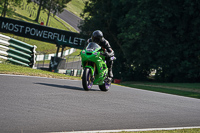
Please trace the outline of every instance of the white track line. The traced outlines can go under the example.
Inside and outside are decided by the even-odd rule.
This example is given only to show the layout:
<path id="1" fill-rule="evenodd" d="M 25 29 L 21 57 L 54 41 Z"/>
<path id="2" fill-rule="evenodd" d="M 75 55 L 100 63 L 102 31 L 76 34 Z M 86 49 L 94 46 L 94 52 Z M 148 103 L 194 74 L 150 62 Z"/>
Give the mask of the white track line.
<path id="1" fill-rule="evenodd" d="M 109 133 L 114 132 L 123 132 L 121 131 L 130 132 L 147 131 L 151 131 L 166 130 L 176 130 L 185 129 L 189 129 L 200 128 L 200 126 L 196 126 L 194 127 L 178 127 L 164 128 L 155 128 L 141 129 L 128 129 L 114 130 L 101 130 L 87 131 L 78 131 L 64 132 L 47 132 L 50 133 L 106 133 L 111 132 Z"/>

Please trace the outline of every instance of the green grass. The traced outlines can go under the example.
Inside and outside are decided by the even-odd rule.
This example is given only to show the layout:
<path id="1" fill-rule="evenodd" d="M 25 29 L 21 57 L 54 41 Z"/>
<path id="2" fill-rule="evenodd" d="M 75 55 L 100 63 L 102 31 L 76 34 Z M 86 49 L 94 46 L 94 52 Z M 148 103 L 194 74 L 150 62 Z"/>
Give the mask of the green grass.
<path id="1" fill-rule="evenodd" d="M 80 49 L 76 49 L 76 51 L 69 55 L 72 56 L 76 56 L 80 54 L 81 50 Z M 67 57 L 67 56 L 66 55 L 66 57 Z"/>
<path id="2" fill-rule="evenodd" d="M 81 59 L 80 56 L 77 56 L 80 54 L 81 50 L 80 49 L 76 49 L 76 51 L 71 54 L 66 56 L 65 59 L 66 57 L 66 62 L 70 62 L 79 61 Z"/>
<path id="3" fill-rule="evenodd" d="M 13 16 L 10 16 L 11 18 L 24 21 L 33 23 L 38 24 L 39 24 L 43 21 L 44 22 L 44 26 L 46 26 L 47 19 L 48 15 L 47 17 L 47 12 L 43 10 L 41 10 L 40 15 L 39 21 L 38 23 L 34 21 L 36 17 L 38 8 L 39 7 L 36 3 L 35 5 L 32 1 L 31 3 L 27 5 L 26 1 L 24 0 L 22 5 L 20 6 L 22 7 L 15 7 L 16 10 L 13 14 Z M 49 21 L 48 26 L 51 27 L 55 28 L 69 31 L 71 29 L 67 28 L 71 26 L 67 26 L 66 26 L 60 22 L 59 23 L 58 18 L 56 18 L 51 15 Z M 67 23 L 65 24 L 67 25 Z"/>
<path id="4" fill-rule="evenodd" d="M 15 9 L 15 13 L 13 10 L 12 15 L 6 17 L 14 19 L 28 22 L 36 24 L 40 24 L 41 21 L 44 21 L 44 25 L 45 23 L 46 25 L 47 13 L 43 11 L 41 11 L 40 18 L 43 18 L 43 20 L 41 19 L 39 19 L 39 23 L 35 22 L 36 14 L 38 6 L 33 3 L 26 5 L 26 1 L 24 0 L 24 4 L 21 5 L 21 7 L 14 7 Z M 56 53 L 56 51 L 57 49 L 55 44 L 45 42 L 27 38 L 16 36 L 12 34 L 4 33 L 0 33 L 14 38 L 15 38 L 19 40 L 27 43 L 31 45 L 36 45 L 37 47 L 36 51 L 41 53 L 42 52 L 48 54 L 52 53 Z M 77 31 L 65 22 L 62 20 L 60 18 L 51 16 L 50 19 L 49 25 L 47 26 L 54 28 L 60 29 L 68 31 L 77 32 Z M 0 4 L 0 13 L 2 10 L 2 8 Z M 68 47 L 65 49 L 69 49 Z M 31 16 L 29 15 L 32 14 Z M 33 8 L 34 7 L 36 8 Z"/>
<path id="5" fill-rule="evenodd" d="M 119 85 L 126 86 L 134 88 L 142 89 L 152 91 L 160 92 L 165 93 L 178 95 L 183 96 L 196 98 L 200 99 L 200 83 L 162 83 L 146 82 L 123 82 Z"/>
<path id="6" fill-rule="evenodd" d="M 133 132 L 136 133 L 200 133 L 200 129 L 183 129 L 179 130 L 168 130 L 154 131 L 145 131 Z M 132 132 L 119 132 L 122 133 L 134 133 Z"/>
<path id="7" fill-rule="evenodd" d="M 65 79 L 69 79 L 80 80 L 80 77 L 75 77 L 62 74 L 50 72 L 49 71 L 45 71 L 36 69 L 33 69 L 31 68 L 18 65 L 14 65 L 9 63 L 2 62 L 4 63 L 0 63 L 0 73 L 3 74 L 9 74 L 20 75 L 35 76 L 43 77 L 54 78 Z"/>
<path id="8" fill-rule="evenodd" d="M 31 45 L 36 45 L 37 47 L 36 51 L 38 52 L 36 53 L 43 53 L 47 54 L 56 53 L 57 48 L 55 44 L 44 42 L 32 39 L 22 37 L 16 36 L 12 34 L 6 33 L 1 33 L 0 31 L 0 34 L 2 34 L 16 39 L 22 41 Z M 68 47 L 65 49 L 69 49 Z"/>
<path id="9" fill-rule="evenodd" d="M 89 0 L 71 0 L 67 5 L 66 9 L 71 12 L 80 17 L 80 15 L 83 11 L 85 5 L 84 1 L 85 2 Z"/>
<path id="10" fill-rule="evenodd" d="M 196 98 L 200 99 L 200 83 L 160 83 L 142 82 L 123 82 L 119 85 L 146 90 L 159 92 L 177 95 L 189 97 Z M 65 75 L 61 74 L 54 73 L 45 71 L 37 70 L 26 67 L 15 65 L 14 65 L 7 63 L 3 63 L 1 64 L 0 65 L 0 73 L 9 74 L 29 75 L 32 76 L 48 77 L 55 78 L 64 78 L 69 79 L 76 78 L 74 79 L 79 79 L 81 78 L 73 77 L 69 77 Z"/>

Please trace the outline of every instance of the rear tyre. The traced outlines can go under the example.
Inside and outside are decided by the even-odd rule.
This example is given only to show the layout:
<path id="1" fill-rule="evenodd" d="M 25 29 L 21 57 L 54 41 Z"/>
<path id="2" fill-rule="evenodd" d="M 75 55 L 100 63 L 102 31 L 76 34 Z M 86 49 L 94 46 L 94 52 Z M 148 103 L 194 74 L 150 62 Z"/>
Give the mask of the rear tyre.
<path id="1" fill-rule="evenodd" d="M 108 91 L 111 85 L 111 83 L 109 83 L 105 82 L 103 85 L 99 85 L 99 89 L 102 91 Z"/>
<path id="2" fill-rule="evenodd" d="M 91 72 L 90 68 L 85 68 L 84 71 L 82 78 L 82 85 L 85 91 L 86 90 L 87 91 L 92 88 L 93 82 L 92 80 L 91 82 Z"/>

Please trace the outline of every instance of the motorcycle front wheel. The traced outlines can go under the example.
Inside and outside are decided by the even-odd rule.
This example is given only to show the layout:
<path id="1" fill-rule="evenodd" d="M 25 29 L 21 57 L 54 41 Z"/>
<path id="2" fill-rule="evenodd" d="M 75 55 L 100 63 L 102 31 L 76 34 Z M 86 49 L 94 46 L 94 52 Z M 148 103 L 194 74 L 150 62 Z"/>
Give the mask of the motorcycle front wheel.
<path id="1" fill-rule="evenodd" d="M 87 91 L 92 88 L 93 82 L 91 79 L 91 72 L 90 68 L 85 68 L 83 73 L 82 80 L 82 85 L 85 91 L 86 90 Z"/>

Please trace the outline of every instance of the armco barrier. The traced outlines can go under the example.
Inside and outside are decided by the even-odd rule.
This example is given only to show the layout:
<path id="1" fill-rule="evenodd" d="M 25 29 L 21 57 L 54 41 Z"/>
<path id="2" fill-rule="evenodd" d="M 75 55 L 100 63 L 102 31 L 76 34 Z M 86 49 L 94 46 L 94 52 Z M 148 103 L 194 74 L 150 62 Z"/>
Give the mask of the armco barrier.
<path id="1" fill-rule="evenodd" d="M 37 55 L 36 56 L 36 61 L 42 61 L 47 60 L 51 60 L 52 55 L 53 57 L 57 54 L 39 54 Z M 70 49 L 69 49 L 63 52 L 63 56 L 67 56 L 67 55 L 71 54 L 77 50 L 73 48 L 72 48 Z M 59 52 L 58 55 L 59 58 L 61 56 L 61 52 Z"/>
<path id="2" fill-rule="evenodd" d="M 83 73 L 83 69 L 70 69 L 66 70 L 66 73 L 64 74 L 72 76 L 82 77 Z"/>
<path id="3" fill-rule="evenodd" d="M 36 48 L 38 47 L 30 45 L 26 43 L 15 39 L 4 35 L 0 34 L 0 58 L 7 60 L 15 64 L 23 65 L 25 66 L 34 67 L 35 61 L 36 63 L 35 57 L 36 59 Z"/>

